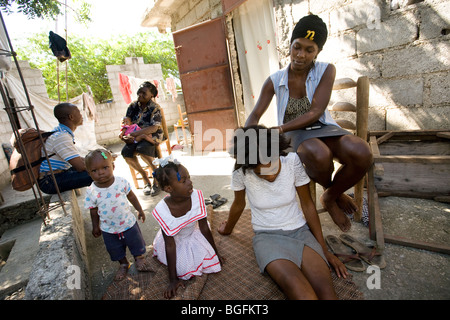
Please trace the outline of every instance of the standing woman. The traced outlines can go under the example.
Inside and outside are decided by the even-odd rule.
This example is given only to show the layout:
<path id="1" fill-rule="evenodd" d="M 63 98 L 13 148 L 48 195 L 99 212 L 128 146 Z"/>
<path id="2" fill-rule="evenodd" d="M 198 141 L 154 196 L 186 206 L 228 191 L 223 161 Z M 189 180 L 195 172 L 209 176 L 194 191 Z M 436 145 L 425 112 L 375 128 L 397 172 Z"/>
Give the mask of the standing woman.
<path id="1" fill-rule="evenodd" d="M 343 193 L 364 177 L 372 162 L 372 156 L 368 144 L 360 138 L 341 128 L 333 119 L 327 109 L 336 73 L 335 66 L 328 63 L 315 61 L 326 41 L 327 35 L 327 28 L 324 22 L 316 15 L 308 15 L 299 20 L 292 33 L 290 48 L 290 64 L 285 68 L 269 76 L 264 83 L 258 100 L 246 123 L 246 126 L 256 125 L 261 117 L 267 109 L 274 95 L 276 95 L 277 103 L 278 129 L 291 139 L 291 145 L 297 153 L 305 167 L 307 173 L 311 179 L 322 185 L 325 190 L 321 198 L 322 204 L 338 227 L 344 232 L 350 230 L 351 222 L 345 213 L 354 213 L 357 208 L 353 200 Z M 337 159 L 342 164 L 333 179 L 332 174 L 334 170 L 333 159 Z"/>

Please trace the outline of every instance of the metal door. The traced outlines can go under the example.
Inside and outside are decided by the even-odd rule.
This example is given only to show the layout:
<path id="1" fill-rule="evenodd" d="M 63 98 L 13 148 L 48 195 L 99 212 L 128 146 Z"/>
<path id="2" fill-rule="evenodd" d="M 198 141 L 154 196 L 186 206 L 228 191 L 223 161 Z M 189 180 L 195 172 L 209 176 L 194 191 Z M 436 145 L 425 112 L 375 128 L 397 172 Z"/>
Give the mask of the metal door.
<path id="1" fill-rule="evenodd" d="M 215 137 L 213 150 L 226 150 L 226 129 L 235 129 L 237 125 L 233 90 L 229 64 L 224 21 L 221 17 L 174 32 L 173 35 L 184 98 L 190 128 L 194 133 L 194 151 L 211 150 L 212 141 L 204 139 L 210 137 L 212 132 Z"/>

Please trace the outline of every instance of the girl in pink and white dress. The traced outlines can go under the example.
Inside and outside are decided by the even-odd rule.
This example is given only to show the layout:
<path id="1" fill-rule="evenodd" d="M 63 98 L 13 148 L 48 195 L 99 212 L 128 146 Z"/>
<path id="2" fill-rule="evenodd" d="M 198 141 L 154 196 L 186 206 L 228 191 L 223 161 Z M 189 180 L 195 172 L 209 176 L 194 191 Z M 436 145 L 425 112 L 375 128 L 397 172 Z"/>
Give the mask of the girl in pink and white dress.
<path id="1" fill-rule="evenodd" d="M 159 163 L 160 167 L 154 171 L 154 177 L 164 191 L 170 194 L 160 201 L 152 212 L 153 217 L 157 220 L 161 228 L 158 232 L 153 242 L 154 254 L 160 262 L 168 266 L 169 274 L 169 284 L 163 296 L 168 299 L 175 295 L 178 287 L 183 286 L 182 280 L 187 280 L 194 276 L 199 276 L 205 273 L 215 273 L 221 270 L 221 262 L 207 220 L 207 212 L 202 192 L 194 189 L 187 169 L 175 160 L 171 161 L 164 159 Z"/>

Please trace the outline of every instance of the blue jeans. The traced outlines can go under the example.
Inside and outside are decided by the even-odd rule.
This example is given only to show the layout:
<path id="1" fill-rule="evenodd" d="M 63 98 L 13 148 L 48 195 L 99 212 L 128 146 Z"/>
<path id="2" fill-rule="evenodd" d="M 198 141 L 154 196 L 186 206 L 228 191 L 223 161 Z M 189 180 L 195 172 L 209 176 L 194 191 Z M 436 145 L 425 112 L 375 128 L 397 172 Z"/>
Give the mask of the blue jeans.
<path id="1" fill-rule="evenodd" d="M 54 175 L 60 192 L 84 187 L 89 186 L 93 182 L 92 178 L 88 175 L 87 171 L 77 172 L 75 169 L 71 168 L 63 172 Z M 38 184 L 41 191 L 47 194 L 55 194 L 57 193 L 55 185 L 51 175 L 48 175 L 38 180 Z"/>

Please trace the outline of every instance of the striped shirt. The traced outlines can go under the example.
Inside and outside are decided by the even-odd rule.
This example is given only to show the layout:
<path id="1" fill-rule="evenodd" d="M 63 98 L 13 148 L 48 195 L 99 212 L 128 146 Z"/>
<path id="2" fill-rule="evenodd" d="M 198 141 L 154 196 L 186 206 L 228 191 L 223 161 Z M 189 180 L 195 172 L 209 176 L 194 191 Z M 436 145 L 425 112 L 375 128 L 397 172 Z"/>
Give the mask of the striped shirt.
<path id="1" fill-rule="evenodd" d="M 53 129 L 54 133 L 46 140 L 45 145 L 48 156 L 54 154 L 49 160 L 53 171 L 58 170 L 66 170 L 72 167 L 68 161 L 75 158 L 80 156 L 79 152 L 75 146 L 74 134 L 70 128 L 62 124 L 60 124 Z M 40 172 L 46 172 L 50 171 L 49 166 L 47 160 L 44 160 L 40 167 Z M 42 156 L 46 155 L 42 150 Z"/>

